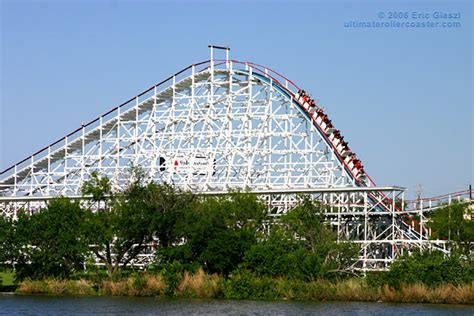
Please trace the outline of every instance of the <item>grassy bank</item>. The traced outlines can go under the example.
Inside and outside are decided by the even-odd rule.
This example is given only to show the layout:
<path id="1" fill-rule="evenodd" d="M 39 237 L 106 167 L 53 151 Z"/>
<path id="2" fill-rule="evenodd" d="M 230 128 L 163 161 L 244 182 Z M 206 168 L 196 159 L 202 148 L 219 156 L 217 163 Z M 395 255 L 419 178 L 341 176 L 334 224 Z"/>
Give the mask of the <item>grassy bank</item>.
<path id="1" fill-rule="evenodd" d="M 20 282 L 17 293 L 65 295 L 100 295 L 123 296 L 140 296 L 186 298 L 262 299 L 324 300 L 359 301 L 371 301 L 425 303 L 474 304 L 474 283 L 456 286 L 448 284 L 430 288 L 420 283 L 402 285 L 397 289 L 385 285 L 381 286 L 369 286 L 364 278 L 354 278 L 332 283 L 323 279 L 310 282 L 280 278 L 257 278 L 245 273 L 231 276 L 227 279 L 217 275 L 208 275 L 203 270 L 199 270 L 193 274 L 187 273 L 172 275 L 152 274 L 142 273 L 118 280 L 105 280 L 98 282 L 83 279 L 77 280 L 51 280 L 33 281 L 29 280 Z"/>

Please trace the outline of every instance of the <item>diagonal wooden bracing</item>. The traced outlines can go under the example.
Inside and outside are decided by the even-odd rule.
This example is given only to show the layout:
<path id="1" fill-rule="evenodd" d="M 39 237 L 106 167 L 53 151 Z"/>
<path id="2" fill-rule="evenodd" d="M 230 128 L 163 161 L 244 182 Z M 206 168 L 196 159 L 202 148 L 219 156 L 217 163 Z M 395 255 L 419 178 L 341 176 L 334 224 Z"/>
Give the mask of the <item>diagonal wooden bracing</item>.
<path id="1" fill-rule="evenodd" d="M 341 240 L 350 239 L 361 244 L 361 259 L 354 267 L 365 270 L 385 268 L 404 248 L 400 246 L 405 240 L 420 247 L 427 238 L 425 231 L 417 231 L 403 217 L 403 211 L 396 208 L 393 200 L 401 194 L 400 188 L 378 189 L 368 176 L 359 172 L 348 155 L 349 149 L 344 149 L 334 138 L 334 130 L 321 121 L 319 116 L 302 102 L 297 86 L 283 76 L 256 64 L 227 60 L 223 62 L 203 62 L 189 67 L 76 130 L 65 137 L 2 172 L 0 178 L 0 209 L 11 215 L 22 209 L 32 211 L 41 207 L 51 197 L 61 195 L 78 197 L 83 182 L 95 171 L 110 178 L 117 190 L 127 184 L 131 166 L 140 166 L 154 181 L 171 183 L 183 189 L 203 194 L 222 194 L 231 189 L 249 189 L 268 201 L 270 213 L 276 215 L 286 212 L 300 200 L 296 192 L 307 192 L 317 199 L 331 206 L 328 218 L 338 232 Z"/>
<path id="2" fill-rule="evenodd" d="M 169 85 L 160 90 L 156 87 L 150 96 L 128 107 L 119 107 L 111 115 L 101 116 L 94 126 L 84 126 L 75 133 L 66 137 L 58 144 L 54 144 L 23 163 L 14 166 L 1 180 L 2 195 L 15 196 L 32 196 L 71 195 L 79 194 L 81 185 L 94 170 L 109 176 L 118 189 L 127 179 L 127 172 L 132 165 L 140 165 L 154 180 L 170 182 L 185 189 L 196 191 L 220 191 L 232 188 L 250 188 L 256 192 L 263 189 L 288 189 L 318 187 L 333 187 L 354 186 L 353 182 L 335 158 L 331 148 L 321 138 L 317 130 L 276 86 L 275 82 L 262 80 L 252 74 L 252 69 L 214 69 L 213 73 L 207 68 L 199 70 L 192 66 L 190 76 L 178 81 L 174 76 Z"/>

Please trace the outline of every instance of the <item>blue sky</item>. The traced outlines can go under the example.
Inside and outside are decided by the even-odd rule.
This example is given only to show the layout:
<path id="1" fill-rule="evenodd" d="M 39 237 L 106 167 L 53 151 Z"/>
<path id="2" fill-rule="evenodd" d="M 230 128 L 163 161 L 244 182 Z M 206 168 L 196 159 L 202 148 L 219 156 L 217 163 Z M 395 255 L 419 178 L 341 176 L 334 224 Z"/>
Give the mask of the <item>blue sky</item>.
<path id="1" fill-rule="evenodd" d="M 470 1 L 356 1 L 63 1 L 0 1 L 1 9 L 0 130 L 0 169 L 4 169 L 108 110 L 189 64 L 209 59 L 208 43 L 230 46 L 232 58 L 257 62 L 279 71 L 313 94 L 345 136 L 364 164 L 366 170 L 379 185 L 400 185 L 408 188 L 411 196 L 420 183 L 425 197 L 465 189 L 473 179 L 473 122 L 472 5 Z M 448 21 L 435 18 L 436 12 L 460 13 L 460 18 L 450 21 L 462 23 L 458 28 L 347 28 L 344 23 L 350 21 L 412 21 L 413 12 L 428 14 L 428 19 L 419 21 L 439 22 Z M 411 19 L 395 18 L 397 12 L 408 13 Z"/>

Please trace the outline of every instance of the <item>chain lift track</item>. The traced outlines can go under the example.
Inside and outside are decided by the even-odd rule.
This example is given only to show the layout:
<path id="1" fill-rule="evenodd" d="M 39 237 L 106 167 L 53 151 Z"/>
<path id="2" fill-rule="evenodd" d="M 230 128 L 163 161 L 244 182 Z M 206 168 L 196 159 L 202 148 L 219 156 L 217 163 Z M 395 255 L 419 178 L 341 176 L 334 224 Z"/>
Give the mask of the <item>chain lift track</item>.
<path id="1" fill-rule="evenodd" d="M 423 214 L 417 222 L 409 216 L 417 211 L 404 210 L 403 187 L 378 187 L 366 172 L 352 150 L 321 108 L 313 101 L 295 83 L 271 69 L 252 62 L 243 62 L 229 59 L 228 48 L 225 60 L 214 60 L 211 46 L 211 59 L 189 66 L 104 114 L 0 173 L 0 210 L 5 216 L 16 217 L 18 211 L 38 211 L 52 197 L 62 195 L 80 199 L 80 186 L 95 171 L 110 178 L 114 188 L 119 189 L 128 183 L 130 165 L 141 166 L 156 182 L 166 182 L 199 194 L 225 194 L 230 189 L 249 190 L 267 201 L 270 214 L 277 216 L 286 212 L 299 202 L 299 193 L 306 193 L 330 206 L 327 218 L 338 232 L 339 241 L 351 240 L 361 245 L 360 260 L 354 264 L 354 268 L 362 271 L 386 269 L 393 259 L 403 253 L 426 247 L 436 247 L 448 251 L 443 241 L 429 241 L 429 230 L 423 226 Z M 135 265 L 144 265 L 152 254 L 144 254 Z"/>

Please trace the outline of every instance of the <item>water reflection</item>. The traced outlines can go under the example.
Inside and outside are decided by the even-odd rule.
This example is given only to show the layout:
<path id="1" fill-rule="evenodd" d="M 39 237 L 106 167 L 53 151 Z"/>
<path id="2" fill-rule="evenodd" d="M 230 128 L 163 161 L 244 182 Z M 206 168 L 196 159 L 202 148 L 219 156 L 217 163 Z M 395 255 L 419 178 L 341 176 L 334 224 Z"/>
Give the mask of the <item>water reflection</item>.
<path id="1" fill-rule="evenodd" d="M 0 295 L 0 314 L 5 315 L 89 315 L 93 314 L 124 315 L 132 314 L 137 315 L 342 315 L 405 315 L 409 314 L 426 315 L 474 315 L 474 306 L 452 305 L 408 304 L 378 303 L 350 302 L 317 302 L 283 301 L 240 301 L 218 300 L 167 300 L 152 298 L 104 297 L 90 297 L 11 295 Z"/>

